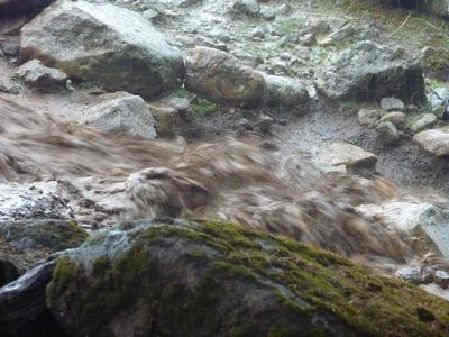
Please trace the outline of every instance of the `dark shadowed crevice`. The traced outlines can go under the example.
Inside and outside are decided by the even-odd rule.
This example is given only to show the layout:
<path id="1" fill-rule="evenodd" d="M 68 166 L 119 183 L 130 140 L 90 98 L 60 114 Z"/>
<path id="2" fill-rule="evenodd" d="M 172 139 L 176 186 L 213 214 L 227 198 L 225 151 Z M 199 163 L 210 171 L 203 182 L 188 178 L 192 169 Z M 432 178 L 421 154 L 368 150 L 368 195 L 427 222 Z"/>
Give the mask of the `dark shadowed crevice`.
<path id="1" fill-rule="evenodd" d="M 19 274 L 18 270 L 15 265 L 10 262 L 2 260 L 0 260 L 0 287 L 1 287 L 6 284 L 13 281 L 19 277 Z"/>

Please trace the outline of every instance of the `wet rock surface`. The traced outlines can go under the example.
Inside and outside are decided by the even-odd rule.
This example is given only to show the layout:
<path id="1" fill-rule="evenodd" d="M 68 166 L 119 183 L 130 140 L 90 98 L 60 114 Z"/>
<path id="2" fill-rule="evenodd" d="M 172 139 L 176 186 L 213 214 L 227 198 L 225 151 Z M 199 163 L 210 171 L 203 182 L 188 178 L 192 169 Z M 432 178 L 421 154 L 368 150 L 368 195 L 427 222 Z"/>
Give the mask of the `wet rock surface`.
<path id="1" fill-rule="evenodd" d="M 21 60 L 25 61 L 36 58 L 48 66 L 56 67 L 71 77 L 84 80 L 95 81 L 110 90 L 123 90 L 149 98 L 174 89 L 179 86 L 178 79 L 183 78 L 183 66 L 181 54 L 177 49 L 168 45 L 163 35 L 137 13 L 108 4 L 93 4 L 83 1 L 63 1 L 55 3 L 44 12 L 21 29 Z M 72 36 L 67 33 L 74 32 Z"/>
<path id="2" fill-rule="evenodd" d="M 213 333 L 218 336 L 227 336 L 230 329 L 253 335 L 282 331 L 288 336 L 302 335 L 304 330 L 319 331 L 327 336 L 362 336 L 367 332 L 378 334 L 373 327 L 381 322 L 383 329 L 400 318 L 394 312 L 394 306 L 389 289 L 401 283 L 376 276 L 368 278 L 371 291 L 388 303 L 385 307 L 386 311 L 377 316 L 376 321 L 363 319 L 351 321 L 343 318 L 346 314 L 346 305 L 340 306 L 338 311 L 330 310 L 335 300 L 339 302 L 337 293 L 331 298 L 323 299 L 319 309 L 305 289 L 324 289 L 312 280 L 301 281 L 292 279 L 287 282 L 283 276 L 293 275 L 300 267 L 282 265 L 283 258 L 295 258 L 297 263 L 306 263 L 315 273 L 315 281 L 321 280 L 335 290 L 338 282 L 349 282 L 355 286 L 352 296 L 358 298 L 360 289 L 357 281 L 365 271 L 345 260 L 340 260 L 336 256 L 275 238 L 228 224 L 208 222 L 198 223 L 175 220 L 168 225 L 166 220 L 153 222 L 143 221 L 136 223 L 137 227 L 126 232 L 118 231 L 99 236 L 88 244 L 58 259 L 53 279 L 48 285 L 47 300 L 50 309 L 68 331 L 76 331 L 73 336 L 81 336 L 95 332 L 99 336 L 132 336 L 136 330 L 155 333 L 160 330 L 178 336 L 178 325 L 185 327 L 181 335 L 190 336 Z M 430 304 L 425 310 L 431 314 L 433 321 L 439 321 L 438 306 L 447 307 L 447 303 L 413 289 L 399 291 L 401 302 L 416 296 L 432 299 Z M 419 317 L 414 312 L 407 322 L 408 336 L 438 335 L 439 331 L 419 323 Z M 255 249 L 260 254 L 268 253 L 271 257 L 267 266 L 258 267 L 242 257 Z M 175 299 L 184 303 L 183 308 L 178 311 L 169 304 Z M 359 317 L 371 315 L 361 303 Z M 412 301 L 404 309 L 411 312 L 415 311 L 416 302 Z M 344 276 L 336 276 L 335 272 L 354 275 L 351 281 Z M 135 312 L 146 313 L 158 312 L 157 318 L 153 315 L 136 315 Z M 202 311 L 199 316 L 194 309 L 201 302 Z M 279 249 L 286 249 L 282 258 L 275 253 Z M 242 311 L 254 319 L 242 320 Z M 88 319 L 93 311 L 98 317 L 95 321 Z M 157 290 L 159 284 L 164 284 L 164 292 Z M 99 316 L 97 306 L 103 308 Z M 144 296 L 136 289 L 145 290 Z M 396 329 L 401 329 L 402 325 L 394 325 Z M 202 236 L 202 241 L 196 239 L 197 235 Z M 229 248 L 221 249 L 223 243 Z M 334 280 L 330 286 L 329 277 Z M 250 238 L 245 245 L 240 244 Z M 329 324 L 323 326 L 323 320 Z"/>
<path id="3" fill-rule="evenodd" d="M 381 46 L 371 41 L 361 41 L 357 45 L 348 48 L 329 60 L 329 65 L 319 74 L 318 87 L 324 94 L 333 99 L 350 98 L 363 101 L 377 99 L 389 95 L 393 95 L 416 104 L 424 101 L 424 81 L 421 66 L 417 63 L 410 62 L 398 52 L 385 46 Z"/>
<path id="4" fill-rule="evenodd" d="M 103 102 L 95 105 L 86 111 L 82 122 L 84 125 L 98 129 L 104 132 L 113 132 L 118 133 L 122 132 L 134 136 L 139 136 L 151 139 L 156 137 L 156 134 L 154 118 L 150 111 L 146 102 L 140 97 L 136 95 L 132 95 L 125 92 L 119 92 L 111 94 L 103 94 L 100 98 Z"/>

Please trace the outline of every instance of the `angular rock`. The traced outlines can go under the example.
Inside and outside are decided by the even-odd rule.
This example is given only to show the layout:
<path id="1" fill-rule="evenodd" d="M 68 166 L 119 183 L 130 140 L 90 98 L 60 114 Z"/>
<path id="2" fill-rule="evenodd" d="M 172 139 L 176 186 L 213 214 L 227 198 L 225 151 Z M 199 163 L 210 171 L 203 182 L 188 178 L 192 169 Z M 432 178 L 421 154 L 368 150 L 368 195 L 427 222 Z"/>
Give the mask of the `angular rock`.
<path id="1" fill-rule="evenodd" d="M 378 120 L 382 117 L 383 113 L 383 111 L 379 109 L 360 109 L 358 112 L 358 116 L 359 124 L 362 126 L 370 128 L 374 128 Z"/>
<path id="2" fill-rule="evenodd" d="M 134 136 L 140 136 L 145 138 L 152 139 L 156 137 L 155 123 L 154 118 L 149 109 L 148 105 L 141 97 L 124 92 L 109 94 L 105 94 L 101 96 L 102 102 L 93 106 L 86 111 L 83 123 L 90 127 L 96 128 L 104 132 L 122 132 Z"/>
<path id="3" fill-rule="evenodd" d="M 395 272 L 395 276 L 404 280 L 410 282 L 414 284 L 420 284 L 424 282 L 421 272 L 421 267 L 419 266 L 406 266 L 408 267 L 403 267 L 398 270 Z"/>
<path id="4" fill-rule="evenodd" d="M 205 47 L 196 47 L 190 51 L 185 60 L 186 66 L 186 79 L 185 83 L 186 89 L 214 102 L 250 107 L 262 105 L 265 93 L 265 81 L 262 75 L 248 67 L 240 65 L 238 61 L 234 56 L 216 49 Z"/>
<path id="5" fill-rule="evenodd" d="M 378 45 L 370 41 L 362 41 L 329 58 L 328 66 L 323 66 L 318 75 L 317 85 L 319 90 L 331 99 L 353 99 L 361 101 L 369 101 L 376 100 L 382 97 L 391 96 L 397 97 L 406 102 L 411 102 L 418 104 L 424 101 L 424 81 L 421 66 L 413 60 L 408 60 L 403 53 L 398 53 L 388 47 Z"/>
<path id="6" fill-rule="evenodd" d="M 232 5 L 230 9 L 230 13 L 234 16 L 238 17 L 243 16 L 252 17 L 256 17 L 260 15 L 260 8 L 258 2 L 255 0 L 235 0 L 232 4 Z"/>
<path id="7" fill-rule="evenodd" d="M 448 155 L 449 153 L 449 128 L 441 128 L 437 129 L 431 129 L 422 131 L 414 136 L 413 141 L 421 146 L 425 150 L 435 155 L 439 156 Z"/>
<path id="8" fill-rule="evenodd" d="M 406 117 L 404 112 L 400 111 L 391 111 L 384 115 L 379 121 L 379 123 L 380 123 L 388 121 L 392 122 L 397 128 L 402 129 L 403 129 L 405 125 L 405 121 Z"/>
<path id="9" fill-rule="evenodd" d="M 159 137 L 170 138 L 174 137 L 176 128 L 178 123 L 178 114 L 176 109 L 171 107 L 161 107 L 150 105 L 150 108 L 156 122 L 155 126 Z"/>
<path id="10" fill-rule="evenodd" d="M 83 0 L 75 1 L 63 0 L 55 3 L 21 29 L 21 58 L 22 62 L 35 58 L 48 66 L 55 67 L 66 73 L 71 78 L 96 82 L 105 89 L 113 91 L 124 90 L 148 99 L 175 89 L 183 75 L 183 58 L 177 49 L 168 45 L 163 35 L 138 13 L 108 4 L 94 4 Z"/>
<path id="11" fill-rule="evenodd" d="M 404 111 L 405 106 L 403 102 L 399 99 L 391 97 L 389 98 L 382 98 L 381 103 L 380 103 L 383 110 L 388 111 Z"/>
<path id="12" fill-rule="evenodd" d="M 413 288 L 404 288 L 401 282 L 379 276 L 372 277 L 363 269 L 338 256 L 285 239 L 249 230 L 236 225 L 216 222 L 191 222 L 167 219 L 160 221 L 141 221 L 130 225 L 132 229 L 125 231 L 102 232 L 81 248 L 69 251 L 58 259 L 53 278 L 47 288 L 47 303 L 54 316 L 74 336 L 123 337 L 140 335 L 194 336 L 229 336 L 230 330 L 242 336 L 270 336 L 282 332 L 283 337 L 320 335 L 331 337 L 383 336 L 392 329 L 399 335 L 437 337 L 445 331 L 447 318 L 441 312 L 449 311 L 449 304 Z M 415 313 L 420 303 L 427 303 L 426 308 L 441 324 L 423 325 Z M 254 254 L 267 263 L 255 263 L 247 257 Z M 367 304 L 376 297 L 376 308 Z M 355 310 L 359 319 L 349 319 Z M 372 286 L 364 286 L 368 282 L 372 282 Z"/>
<path id="13" fill-rule="evenodd" d="M 67 78 L 68 79 L 66 74 L 61 71 L 57 69 L 51 68 L 44 65 L 38 60 L 32 60 L 20 66 L 16 72 L 15 77 L 23 80 L 25 84 L 29 86 L 37 89 L 43 92 L 50 92 L 58 90 L 64 89 Z"/>
<path id="14" fill-rule="evenodd" d="M 383 142 L 387 144 L 391 144 L 399 140 L 400 136 L 400 135 L 396 127 L 392 122 L 387 120 L 377 124 L 376 127 L 376 132 L 377 130 L 379 136 Z"/>
<path id="15" fill-rule="evenodd" d="M 313 160 L 318 163 L 324 163 L 328 165 L 336 167 L 344 165 L 349 169 L 355 170 L 364 168 L 367 169 L 374 170 L 377 160 L 377 156 L 372 153 L 367 152 L 361 148 L 352 144 L 338 143 L 334 143 L 327 146 L 321 147 L 319 154 Z"/>
<path id="16" fill-rule="evenodd" d="M 340 29 L 339 29 L 322 39 L 319 44 L 324 47 L 335 46 L 340 46 L 346 43 L 353 41 L 359 37 L 358 33 L 359 35 L 360 30 L 352 25 L 346 25 Z"/>
<path id="17" fill-rule="evenodd" d="M 449 286 L 449 273 L 445 271 L 436 271 L 435 274 L 434 279 L 436 284 L 437 283 L 440 287 L 442 289 L 447 289 Z"/>
<path id="18" fill-rule="evenodd" d="M 449 88 L 443 87 L 433 89 L 428 95 L 427 93 L 427 99 L 430 104 L 432 111 L 432 113 L 436 114 L 438 116 L 442 116 L 444 112 L 449 105 Z"/>
<path id="19" fill-rule="evenodd" d="M 302 112 L 307 109 L 308 104 L 312 101 L 309 93 L 304 84 L 297 80 L 281 76 L 263 74 L 266 84 L 265 103 L 270 107 L 276 108 L 277 107 L 282 107 L 296 110 L 297 111 Z"/>
<path id="20" fill-rule="evenodd" d="M 424 113 L 416 117 L 408 123 L 408 128 L 414 133 L 416 133 L 422 131 L 422 130 L 430 128 L 437 122 L 438 118 L 432 113 Z"/>

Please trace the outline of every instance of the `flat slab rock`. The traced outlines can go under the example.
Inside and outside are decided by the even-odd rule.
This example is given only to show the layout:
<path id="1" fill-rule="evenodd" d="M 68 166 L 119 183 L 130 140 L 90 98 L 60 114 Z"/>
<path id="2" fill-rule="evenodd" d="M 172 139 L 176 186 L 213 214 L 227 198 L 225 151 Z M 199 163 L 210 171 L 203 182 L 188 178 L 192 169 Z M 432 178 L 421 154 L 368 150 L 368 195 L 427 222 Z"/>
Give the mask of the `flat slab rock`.
<path id="1" fill-rule="evenodd" d="M 71 210 L 67 207 L 60 194 L 60 188 L 55 180 L 51 182 L 41 182 L 26 184 L 0 184 L 0 221 L 24 219 L 34 219 L 38 218 L 53 219 L 64 219 L 71 218 Z"/>
<path id="2" fill-rule="evenodd" d="M 362 167 L 374 169 L 377 161 L 377 156 L 372 153 L 366 151 L 360 147 L 351 144 L 341 143 L 334 143 L 328 145 L 321 148 L 318 154 L 314 159 L 314 162 L 336 167 L 343 165 L 353 168 Z"/>
<path id="3" fill-rule="evenodd" d="M 435 155 L 439 156 L 448 155 L 449 153 L 449 128 L 440 128 L 438 129 L 433 129 L 425 130 L 419 133 L 414 136 L 413 141 L 421 146 L 425 150 Z"/>

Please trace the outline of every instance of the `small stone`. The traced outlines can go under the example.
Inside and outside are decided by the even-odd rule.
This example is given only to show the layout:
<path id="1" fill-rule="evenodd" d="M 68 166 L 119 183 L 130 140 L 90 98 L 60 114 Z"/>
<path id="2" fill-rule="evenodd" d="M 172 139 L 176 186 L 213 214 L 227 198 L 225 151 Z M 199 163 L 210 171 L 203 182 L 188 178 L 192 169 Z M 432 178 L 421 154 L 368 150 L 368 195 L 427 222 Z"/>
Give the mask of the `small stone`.
<path id="1" fill-rule="evenodd" d="M 272 117 L 264 115 L 262 115 L 259 119 L 256 126 L 261 132 L 265 134 L 270 132 L 274 123 L 274 119 Z"/>
<path id="2" fill-rule="evenodd" d="M 370 128 L 374 128 L 378 120 L 380 119 L 382 115 L 382 111 L 378 109 L 360 109 L 358 112 L 358 116 L 359 124 L 362 126 Z"/>
<path id="3" fill-rule="evenodd" d="M 394 124 L 390 121 L 386 121 L 377 124 L 376 129 L 380 138 L 381 138 L 384 143 L 389 144 L 396 142 L 399 138 L 400 136 L 397 129 Z"/>
<path id="4" fill-rule="evenodd" d="M 391 121 L 397 128 L 401 129 L 404 127 L 405 123 L 405 113 L 401 111 L 392 111 L 390 112 L 389 112 L 380 119 L 379 123 L 381 123 L 387 121 Z"/>
<path id="5" fill-rule="evenodd" d="M 414 284 L 418 284 L 422 283 L 421 267 L 417 266 L 405 266 L 407 267 L 403 267 L 396 271 L 395 276 L 404 280 L 410 282 Z"/>
<path id="6" fill-rule="evenodd" d="M 14 77 L 22 79 L 28 86 L 33 87 L 41 91 L 45 92 L 49 92 L 58 90 L 64 88 L 67 79 L 67 75 L 63 72 L 57 69 L 48 67 L 44 65 L 38 60 L 32 60 L 20 66 L 16 73 Z"/>
<path id="7" fill-rule="evenodd" d="M 449 285 L 449 274 L 448 272 L 439 270 L 435 272 L 435 276 L 434 279 L 437 284 L 443 289 L 448 289 Z"/>

